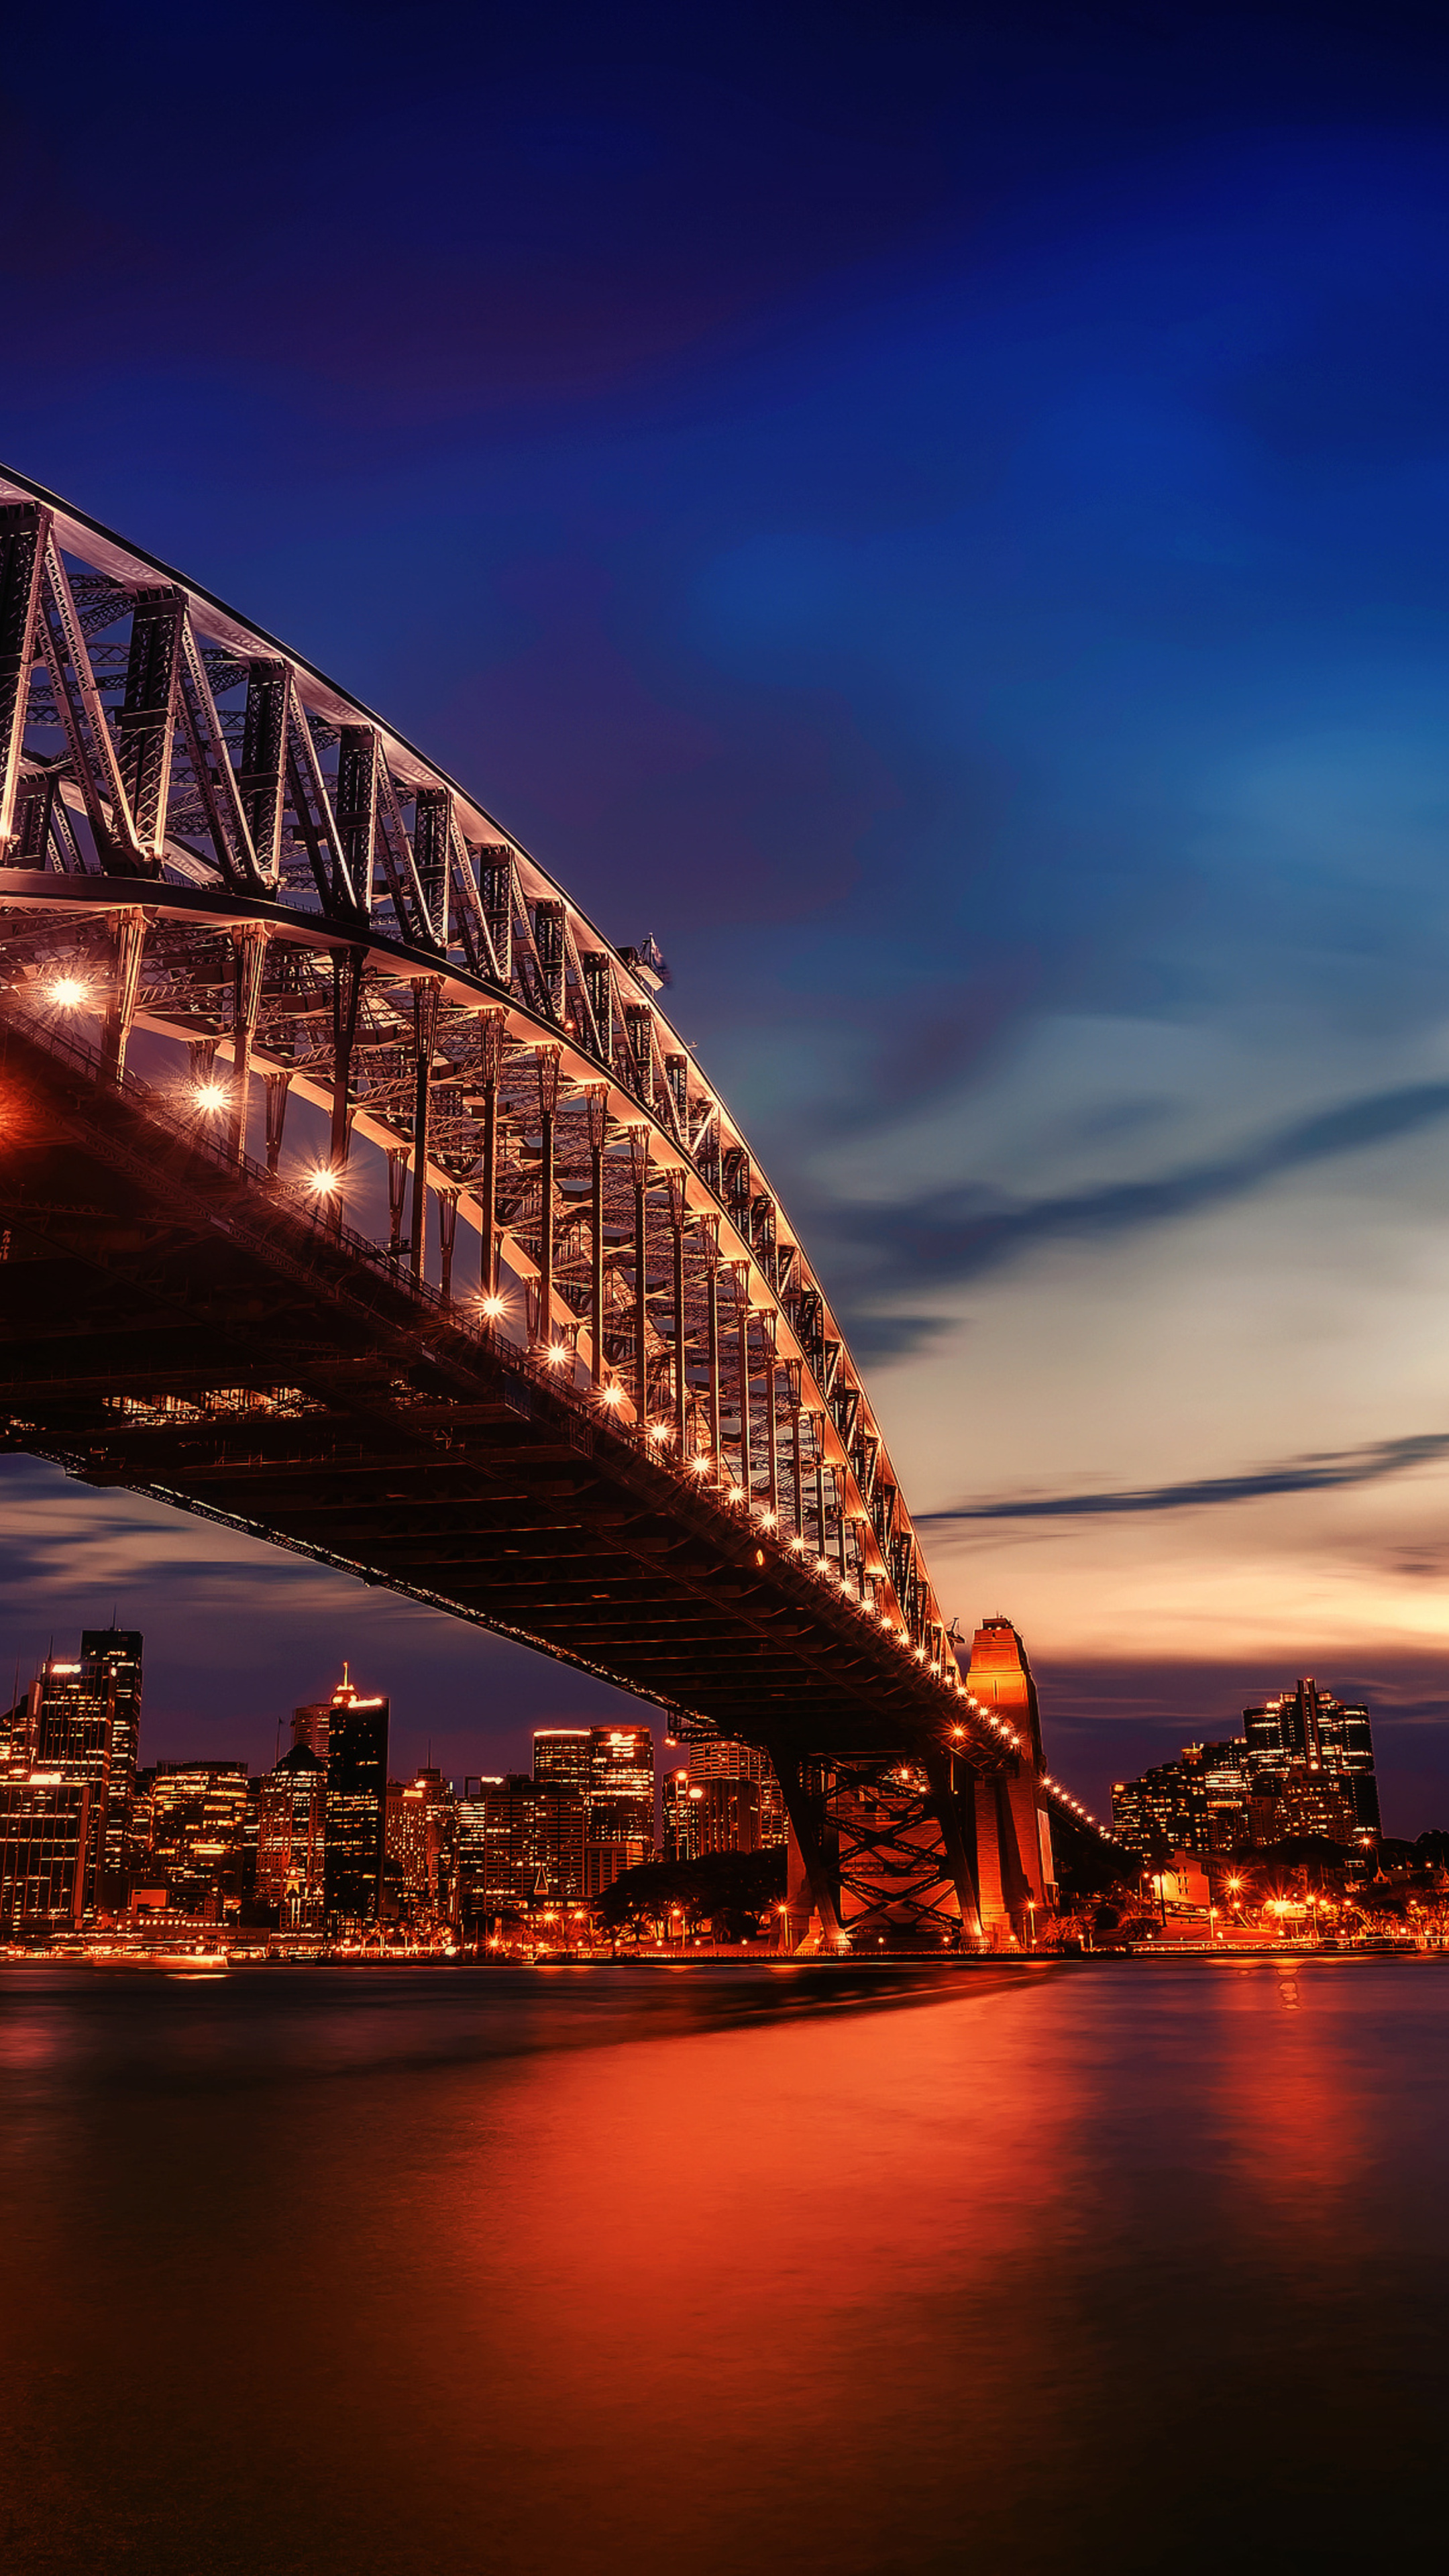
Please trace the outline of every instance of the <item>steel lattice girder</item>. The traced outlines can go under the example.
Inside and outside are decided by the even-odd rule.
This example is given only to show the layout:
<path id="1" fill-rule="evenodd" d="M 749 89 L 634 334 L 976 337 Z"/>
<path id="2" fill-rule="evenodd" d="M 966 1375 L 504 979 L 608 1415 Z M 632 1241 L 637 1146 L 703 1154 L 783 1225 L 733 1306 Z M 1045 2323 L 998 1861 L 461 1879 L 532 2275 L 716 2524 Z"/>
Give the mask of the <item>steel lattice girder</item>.
<path id="1" fill-rule="evenodd" d="M 58 1058 L 99 1017 L 99 1075 L 121 1086 L 133 1027 L 187 1043 L 238 1186 L 268 1190 L 278 1239 L 294 1220 L 302 1184 L 282 1160 L 288 1091 L 331 1112 L 333 1208 L 359 1143 L 387 1153 L 395 1184 L 392 1243 L 347 1244 L 376 1304 L 399 1291 L 404 1250 L 424 1302 L 424 1215 L 435 1200 L 451 1266 L 455 1225 L 479 1239 L 476 1271 L 459 1257 L 449 1322 L 479 1321 L 480 1291 L 499 1288 L 486 1338 L 515 1344 L 521 1371 L 552 1358 L 557 1397 L 636 1443 L 683 1493 L 793 1556 L 919 1671 L 910 1689 L 961 1722 L 978 1751 L 999 1763 L 1019 1751 L 1010 1730 L 964 1701 L 937 1600 L 868 1396 L 799 1239 L 742 1135 L 661 1008 L 658 952 L 616 948 L 484 807 L 361 704 L 205 592 L 15 474 L 0 471 L 0 1002 L 7 1021 Z M 146 1484 L 145 1451 L 178 1429 L 146 1411 L 166 1378 L 130 1347 L 130 1449 L 107 1472 Z M 146 1106 L 174 1156 L 217 1150 L 190 1080 Z M 245 1154 L 258 1080 L 267 1086 L 268 1173 Z M 400 1206 L 411 1175 L 412 1213 L 404 1246 Z"/>

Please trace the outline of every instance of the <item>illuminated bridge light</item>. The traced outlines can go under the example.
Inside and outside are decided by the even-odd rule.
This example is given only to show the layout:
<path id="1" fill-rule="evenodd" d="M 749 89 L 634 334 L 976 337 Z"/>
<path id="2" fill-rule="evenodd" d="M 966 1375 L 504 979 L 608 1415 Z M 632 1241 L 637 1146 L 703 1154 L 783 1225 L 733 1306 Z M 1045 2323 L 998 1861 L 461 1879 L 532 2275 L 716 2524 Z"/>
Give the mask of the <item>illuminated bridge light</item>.
<path id="1" fill-rule="evenodd" d="M 82 1007 L 88 999 L 90 989 L 82 980 L 69 976 L 60 976 L 53 980 L 46 989 L 47 998 L 54 1006 L 64 1010 L 72 1010 Z"/>

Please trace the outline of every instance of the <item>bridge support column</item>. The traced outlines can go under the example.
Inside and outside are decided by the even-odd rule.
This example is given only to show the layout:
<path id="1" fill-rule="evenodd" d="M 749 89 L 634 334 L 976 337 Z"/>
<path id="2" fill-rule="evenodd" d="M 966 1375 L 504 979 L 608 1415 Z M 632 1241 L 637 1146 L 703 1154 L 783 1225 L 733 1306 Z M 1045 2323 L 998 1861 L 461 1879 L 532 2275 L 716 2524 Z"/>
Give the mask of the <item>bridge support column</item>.
<path id="1" fill-rule="evenodd" d="M 636 1425 L 641 1434 L 648 1428 L 647 1283 L 647 1199 L 650 1157 L 650 1137 L 648 1127 L 636 1122 L 628 1130 L 634 1209 L 634 1311 L 633 1322 Z"/>
<path id="2" fill-rule="evenodd" d="M 719 1267 L 719 1219 L 706 1215 L 701 1224 L 706 1270 L 707 1309 L 709 1431 L 711 1449 L 711 1478 L 718 1483 L 721 1464 L 721 1388 L 718 1289 Z"/>
<path id="3" fill-rule="evenodd" d="M 1046 1908 L 1037 1835 L 1034 1777 L 1028 1769 L 1012 1776 L 999 1772 L 977 1781 L 975 1800 L 977 1869 L 983 1928 L 993 1947 L 1030 1946 Z M 1018 1818 L 1029 1821 L 1029 1836 L 1018 1835 Z"/>
<path id="4" fill-rule="evenodd" d="M 102 1046 L 103 1077 L 119 1087 L 124 1077 L 126 1053 L 138 998 L 145 930 L 144 914 L 140 909 L 127 907 L 116 915 L 114 928 L 115 968 L 110 1007 L 103 1027 Z"/>
<path id="5" fill-rule="evenodd" d="M 481 1193 L 481 1283 L 483 1296 L 490 1301 L 498 1296 L 497 1187 L 497 1132 L 499 1083 L 501 1074 L 504 1013 L 491 1009 L 482 1015 L 480 1062 L 483 1114 Z"/>
<path id="6" fill-rule="evenodd" d="M 555 1145 L 554 1124 L 559 1090 L 561 1050 L 557 1045 L 542 1045 L 535 1049 L 540 1117 L 540 1253 L 536 1329 L 538 1342 L 545 1347 L 552 1343 L 555 1254 L 554 1198 L 555 1180 Z"/>
<path id="7" fill-rule="evenodd" d="M 234 961 L 232 1106 L 228 1126 L 228 1157 L 238 1165 L 245 1157 L 248 1118 L 251 1050 L 258 1016 L 268 933 L 263 925 L 249 925 L 233 933 Z"/>
<path id="8" fill-rule="evenodd" d="M 275 1177 L 278 1171 L 287 1104 L 292 1077 L 290 1071 L 267 1072 L 265 1077 L 267 1167 L 269 1176 Z"/>
<path id="9" fill-rule="evenodd" d="M 684 1170 L 670 1171 L 668 1178 L 670 1210 L 673 1241 L 673 1290 L 674 1312 L 673 1349 L 673 1401 L 674 1427 L 680 1466 L 684 1464 L 687 1408 L 685 1285 L 685 1230 L 687 1214 L 687 1193 Z"/>
<path id="10" fill-rule="evenodd" d="M 776 1338 L 778 1318 L 774 1309 L 763 1309 L 759 1317 L 764 1347 L 765 1373 L 765 1420 L 767 1451 L 768 1509 L 772 1523 L 778 1528 L 779 1514 L 779 1470 L 776 1398 Z"/>
<path id="11" fill-rule="evenodd" d="M 793 1534 L 804 1542 L 803 1466 L 801 1432 L 802 1363 L 796 1358 L 785 1362 L 787 1399 L 791 1428 L 791 1461 Z"/>
<path id="12" fill-rule="evenodd" d="M 781 1790 L 789 1827 L 787 1863 L 786 1944 L 792 1954 L 810 1944 L 812 1920 L 818 1925 L 818 1946 L 833 1949 L 840 1945 L 838 1854 L 822 1788 L 807 1779 L 807 1766 L 776 1743 L 767 1747 Z"/>
<path id="13" fill-rule="evenodd" d="M 607 1136 L 607 1084 L 590 1084 L 586 1092 L 588 1127 L 591 1156 L 591 1295 L 592 1385 L 597 1392 L 602 1386 L 604 1363 L 604 1216 L 603 1159 Z"/>
<path id="14" fill-rule="evenodd" d="M 827 1528 L 825 1499 L 824 1414 L 812 1411 L 807 1417 L 811 1426 L 814 1451 L 814 1490 L 816 1517 L 817 1557 L 824 1562 L 827 1555 Z"/>
<path id="15" fill-rule="evenodd" d="M 432 1064 L 438 1020 L 439 986 L 434 978 L 418 978 L 413 985 L 415 1057 L 415 1083 L 412 1196 L 410 1230 L 410 1267 L 413 1280 L 420 1281 L 423 1275 Z"/>
<path id="16" fill-rule="evenodd" d="M 968 1941 L 984 1947 L 984 1934 L 977 1886 L 967 1845 L 962 1793 L 957 1780 L 957 1763 L 953 1756 L 929 1753 L 924 1765 L 940 1823 L 943 1848 L 957 1892 L 963 1936 Z M 974 1781 L 970 1782 L 966 1794 L 974 1807 Z"/>
<path id="17" fill-rule="evenodd" d="M 408 1165 L 410 1160 L 410 1149 L 405 1147 L 388 1147 L 387 1155 L 390 1226 L 389 1257 L 395 1262 L 401 1259 Z"/>
<path id="18" fill-rule="evenodd" d="M 334 1072 L 330 1140 L 330 1168 L 332 1176 L 331 1217 L 340 1232 L 343 1200 L 342 1181 L 348 1157 L 351 1124 L 350 1093 L 351 1061 L 356 1032 L 363 976 L 363 951 L 359 947 L 332 952 L 332 1009 L 334 1052 Z"/>
<path id="19" fill-rule="evenodd" d="M 746 1511 L 750 1509 L 752 1478 L 749 1348 L 748 1343 L 750 1316 L 749 1291 L 750 1263 L 740 1260 L 731 1263 L 736 1318 L 738 1394 L 740 1422 L 739 1439 L 739 1481 Z"/>
<path id="20" fill-rule="evenodd" d="M 444 1303 L 451 1303 L 451 1288 L 458 1205 L 460 1193 L 458 1187 L 445 1187 L 437 1193 L 440 1257 L 440 1287 Z"/>

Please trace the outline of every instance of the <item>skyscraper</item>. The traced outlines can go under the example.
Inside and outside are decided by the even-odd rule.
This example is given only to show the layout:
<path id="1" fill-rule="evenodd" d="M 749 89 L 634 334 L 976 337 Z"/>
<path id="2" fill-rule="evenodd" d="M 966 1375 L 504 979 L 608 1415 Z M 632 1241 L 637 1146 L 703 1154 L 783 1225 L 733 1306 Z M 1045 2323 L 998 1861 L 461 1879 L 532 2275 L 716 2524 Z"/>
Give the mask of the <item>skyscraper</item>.
<path id="1" fill-rule="evenodd" d="M 1381 1827 L 1370 1716 L 1366 1706 L 1346 1706 L 1310 1677 L 1302 1677 L 1291 1692 L 1287 1689 L 1261 1706 L 1243 1711 L 1249 1762 L 1256 1773 L 1276 1775 L 1288 1782 L 1298 1773 L 1338 1782 L 1350 1801 L 1355 1829 L 1376 1834 Z"/>
<path id="2" fill-rule="evenodd" d="M 181 1910 L 220 1919 L 228 1898 L 239 1901 L 244 1889 L 249 1774 L 245 1762 L 205 1760 L 157 1763 L 152 1777 L 150 1875 L 167 1885 Z"/>
<path id="3" fill-rule="evenodd" d="M 700 1857 L 700 1813 L 704 1802 L 704 1789 L 692 1784 L 688 1770 L 682 1768 L 665 1772 L 662 1787 L 663 1826 L 663 1850 L 666 1861 L 691 1862 Z"/>
<path id="4" fill-rule="evenodd" d="M 386 1697 L 361 1697 L 345 1677 L 328 1702 L 327 1808 L 324 1865 L 326 1913 L 330 1923 L 374 1923 L 380 1915 L 384 1864 L 389 1702 Z"/>
<path id="5" fill-rule="evenodd" d="M 551 1726 L 535 1729 L 533 1735 L 533 1776 L 538 1786 L 567 1791 L 583 1797 L 589 1795 L 592 1773 L 592 1753 L 595 1729 Z"/>
<path id="6" fill-rule="evenodd" d="M 294 1925 L 310 1925 L 319 1917 L 325 1894 L 326 1767 L 305 1743 L 298 1742 L 260 1782 L 256 1879 L 258 1898 L 283 1910 L 283 1919 Z"/>
<path id="7" fill-rule="evenodd" d="M 103 1857 L 103 1900 L 109 1907 L 124 1904 L 132 1827 L 140 1727 L 143 1639 L 141 1633 L 112 1629 L 81 1632 L 81 1676 L 98 1700 L 107 1702 L 111 1743 Z"/>
<path id="8" fill-rule="evenodd" d="M 458 1883 L 459 1811 L 451 1786 L 435 1767 L 420 1769 L 411 1782 L 390 1780 L 387 1785 L 385 1836 L 389 1911 L 395 1899 L 407 1914 L 449 1915 Z"/>
<path id="9" fill-rule="evenodd" d="M 78 1925 L 122 1899 L 127 1840 L 134 1792 L 143 1640 L 138 1632 L 85 1631 L 79 1658 L 50 1657 L 9 1719 L 4 1779 L 0 1786 L 0 1924 Z"/>
<path id="10" fill-rule="evenodd" d="M 655 1835 L 654 1735 L 648 1726 L 598 1727 L 591 1730 L 587 1841 L 592 1844 L 642 1842 L 652 1852 Z"/>

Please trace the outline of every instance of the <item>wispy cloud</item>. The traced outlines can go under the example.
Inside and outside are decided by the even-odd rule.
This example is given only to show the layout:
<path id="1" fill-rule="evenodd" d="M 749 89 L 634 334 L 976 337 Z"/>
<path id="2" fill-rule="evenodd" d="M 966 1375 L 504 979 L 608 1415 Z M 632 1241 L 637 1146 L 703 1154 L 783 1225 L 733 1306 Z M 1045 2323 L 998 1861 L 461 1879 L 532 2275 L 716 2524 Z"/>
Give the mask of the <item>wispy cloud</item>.
<path id="1" fill-rule="evenodd" d="M 827 1212 L 824 1222 L 858 1254 L 868 1249 L 875 1294 L 895 1275 L 919 1290 L 923 1280 L 963 1282 L 1038 1244 L 1053 1239 L 1115 1236 L 1190 1215 L 1242 1195 L 1260 1184 L 1344 1154 L 1394 1142 L 1449 1116 L 1449 1083 L 1425 1083 L 1364 1095 L 1240 1145 L 1239 1149 L 1151 1177 L 1024 1203 L 1008 1201 L 969 1189 L 934 1194 L 857 1214 L 840 1208 Z"/>
<path id="2" fill-rule="evenodd" d="M 1355 1486 L 1375 1482 L 1449 1456 L 1449 1433 L 1405 1436 L 1353 1450 L 1310 1455 L 1259 1471 L 1125 1490 L 1000 1499 L 960 1505 L 914 1516 L 920 1524 L 939 1526 L 966 1522 L 1043 1519 L 1163 1512 L 1245 1501 L 1263 1497 Z"/>

